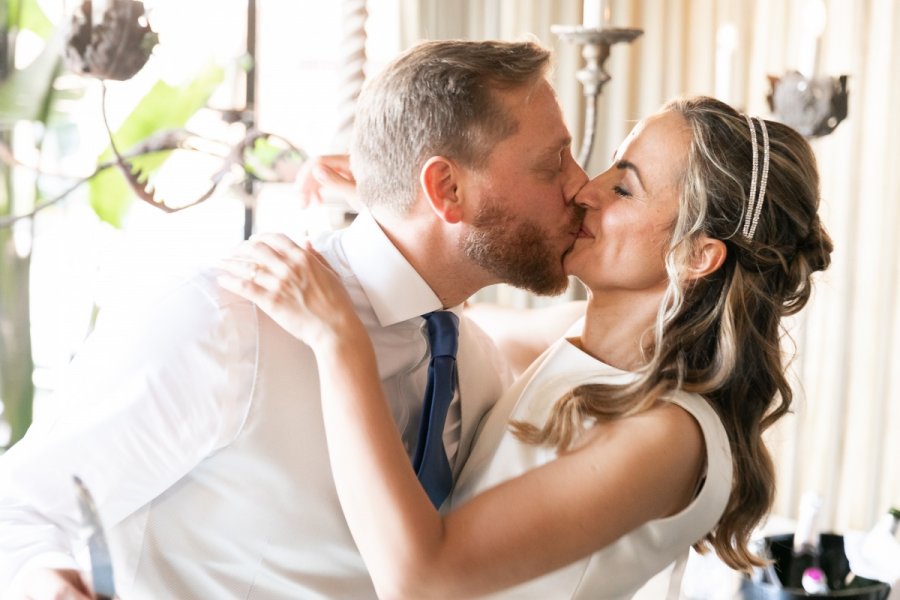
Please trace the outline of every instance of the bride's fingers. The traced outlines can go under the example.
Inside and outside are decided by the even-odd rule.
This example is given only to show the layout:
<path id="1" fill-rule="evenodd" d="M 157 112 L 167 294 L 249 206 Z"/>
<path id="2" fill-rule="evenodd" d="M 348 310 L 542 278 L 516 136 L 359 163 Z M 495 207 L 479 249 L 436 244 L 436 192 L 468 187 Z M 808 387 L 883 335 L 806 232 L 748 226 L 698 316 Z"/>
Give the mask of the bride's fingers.
<path id="1" fill-rule="evenodd" d="M 295 263 L 301 260 L 302 256 L 302 246 L 297 244 L 294 240 L 284 234 L 278 233 L 271 233 L 267 234 L 263 234 L 257 237 L 255 236 L 250 240 L 261 242 L 267 245 L 273 251 L 284 257 L 290 262 Z"/>
<path id="2" fill-rule="evenodd" d="M 225 289 L 242 297 L 256 304 L 260 304 L 263 299 L 268 296 L 269 292 L 255 281 L 255 276 L 248 277 L 245 273 L 235 274 L 227 270 L 217 276 L 217 281 L 219 285 Z"/>
<path id="3" fill-rule="evenodd" d="M 303 245 L 303 249 L 307 252 L 321 265 L 329 271 L 334 274 L 335 277 L 340 278 L 338 274 L 327 260 L 314 248 L 309 240 L 306 240 Z"/>
<path id="4" fill-rule="evenodd" d="M 260 269 L 264 269 L 279 278 L 286 279 L 290 278 L 297 260 L 296 251 L 291 251 L 290 247 L 282 241 L 267 235 L 266 237 L 251 238 L 248 242 L 245 256 L 259 265 Z"/>
<path id="5" fill-rule="evenodd" d="M 248 252 L 250 257 L 277 277 L 287 280 L 295 278 L 299 280 L 303 280 L 303 271 L 307 269 L 303 248 L 286 235 L 282 234 L 261 234 L 250 239 Z"/>
<path id="6" fill-rule="evenodd" d="M 249 278 L 252 274 L 261 286 L 273 291 L 285 284 L 301 287 L 305 280 L 304 271 L 308 268 L 304 266 L 302 250 L 286 237 L 282 238 L 266 234 L 255 237 L 240 246 L 236 252 L 225 262 L 234 263 L 230 265 L 223 264 L 234 276 Z M 250 266 L 241 269 L 240 262 Z M 252 273 L 246 272 L 252 269 Z"/>
<path id="7" fill-rule="evenodd" d="M 219 261 L 219 266 L 230 278 L 249 283 L 257 284 L 264 268 L 259 263 L 256 259 L 249 257 L 243 257 L 233 256 L 224 258 Z"/>
<path id="8" fill-rule="evenodd" d="M 299 245 L 283 234 L 261 234 L 254 237 L 240 248 L 232 257 L 222 262 L 222 268 L 233 278 L 224 282 L 223 287 L 257 303 L 267 297 L 268 301 L 287 300 L 301 293 L 305 298 L 296 298 L 301 302 L 322 300 L 333 295 L 341 285 L 340 278 L 323 256 L 313 248 L 308 240 Z"/>
<path id="9" fill-rule="evenodd" d="M 339 280 L 338 275 L 324 257 L 313 248 L 310 241 L 306 240 L 300 245 L 284 234 L 271 234 L 259 238 L 259 241 L 264 243 L 272 250 L 276 252 L 285 265 L 289 268 L 290 274 L 278 270 L 282 265 L 266 265 L 279 276 L 288 277 L 293 277 L 301 288 L 308 282 L 310 278 L 315 278 L 319 269 L 323 269 Z"/>
<path id="10" fill-rule="evenodd" d="M 258 294 L 266 293 L 275 294 L 287 287 L 292 289 L 301 288 L 305 285 L 303 272 L 290 272 L 291 277 L 285 277 L 272 273 L 266 265 L 260 264 L 259 259 L 236 257 L 230 257 L 221 260 L 219 265 L 231 279 L 231 286 L 225 288 L 234 291 L 235 286 L 245 290 L 254 295 L 252 299 L 246 294 L 240 294 L 246 298 L 255 300 Z"/>
<path id="11" fill-rule="evenodd" d="M 260 267 L 258 263 L 250 257 L 240 256 L 236 254 L 234 255 L 220 258 L 217 263 L 220 268 L 235 276 L 245 277 L 249 278 L 256 274 Z"/>

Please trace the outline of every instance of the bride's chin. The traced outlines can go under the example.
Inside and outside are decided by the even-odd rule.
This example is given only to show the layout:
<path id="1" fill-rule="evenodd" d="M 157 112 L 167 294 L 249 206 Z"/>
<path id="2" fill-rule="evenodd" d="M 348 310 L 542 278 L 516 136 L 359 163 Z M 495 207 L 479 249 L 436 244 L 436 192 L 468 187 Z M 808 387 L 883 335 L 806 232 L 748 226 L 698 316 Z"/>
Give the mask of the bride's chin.
<path id="1" fill-rule="evenodd" d="M 579 270 L 570 268 L 569 265 L 564 263 L 564 271 L 566 275 L 578 279 L 579 282 L 584 283 L 582 279 L 579 275 Z"/>

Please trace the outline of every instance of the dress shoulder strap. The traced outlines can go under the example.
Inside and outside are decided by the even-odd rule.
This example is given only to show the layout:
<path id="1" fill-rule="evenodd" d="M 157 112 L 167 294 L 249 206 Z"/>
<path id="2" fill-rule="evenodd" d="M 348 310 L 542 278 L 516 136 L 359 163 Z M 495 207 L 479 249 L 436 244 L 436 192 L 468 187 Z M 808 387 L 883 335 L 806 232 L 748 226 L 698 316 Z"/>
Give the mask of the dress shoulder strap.
<path id="1" fill-rule="evenodd" d="M 683 552 L 676 560 L 670 577 L 666 600 L 679 600 L 681 593 L 682 585 L 690 550 L 688 549 Z"/>

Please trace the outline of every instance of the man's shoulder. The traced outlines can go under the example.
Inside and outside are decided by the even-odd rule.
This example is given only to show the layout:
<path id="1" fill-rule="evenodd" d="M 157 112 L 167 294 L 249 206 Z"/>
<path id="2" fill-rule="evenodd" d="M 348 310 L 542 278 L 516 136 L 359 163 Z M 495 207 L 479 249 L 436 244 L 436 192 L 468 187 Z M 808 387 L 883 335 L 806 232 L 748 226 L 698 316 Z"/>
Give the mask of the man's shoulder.
<path id="1" fill-rule="evenodd" d="M 167 335 L 182 338 L 208 334 L 211 329 L 232 329 L 236 326 L 256 328 L 255 310 L 253 304 L 245 299 L 222 288 L 216 280 L 223 271 L 217 266 L 210 265 L 196 268 L 189 272 L 179 273 L 141 285 L 133 286 L 112 298 L 101 307 L 98 319 L 98 330 L 119 330 L 121 334 L 160 336 Z"/>

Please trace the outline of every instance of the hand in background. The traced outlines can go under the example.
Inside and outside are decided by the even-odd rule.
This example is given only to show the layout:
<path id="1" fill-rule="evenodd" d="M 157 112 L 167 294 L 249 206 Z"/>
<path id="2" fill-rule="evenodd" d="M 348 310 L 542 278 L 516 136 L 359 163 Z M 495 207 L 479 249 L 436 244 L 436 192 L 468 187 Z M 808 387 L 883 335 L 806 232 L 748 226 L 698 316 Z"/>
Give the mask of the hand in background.
<path id="1" fill-rule="evenodd" d="M 322 204 L 323 200 L 322 193 L 332 193 L 340 196 L 355 209 L 359 210 L 358 201 L 356 193 L 356 182 L 350 170 L 349 155 L 323 155 L 309 158 L 302 166 L 295 180 L 295 184 L 299 193 L 300 202 L 303 207 L 307 207 L 314 203 Z"/>
<path id="2" fill-rule="evenodd" d="M 307 243 L 302 247 L 283 234 L 262 234 L 241 245 L 233 257 L 225 261 L 223 265 L 227 273 L 218 279 L 222 287 L 254 303 L 284 329 L 313 348 L 355 335 L 368 336 L 354 310 L 349 296 L 338 276 L 321 255 Z"/>

